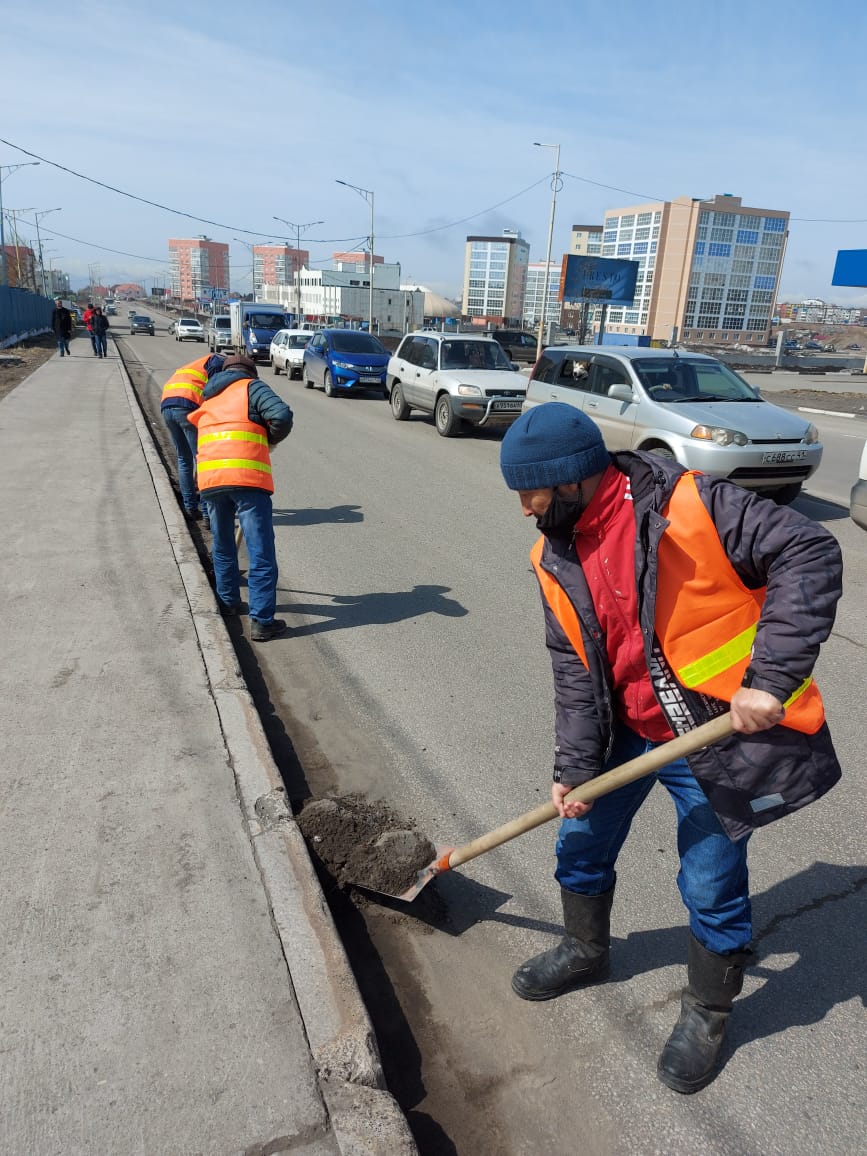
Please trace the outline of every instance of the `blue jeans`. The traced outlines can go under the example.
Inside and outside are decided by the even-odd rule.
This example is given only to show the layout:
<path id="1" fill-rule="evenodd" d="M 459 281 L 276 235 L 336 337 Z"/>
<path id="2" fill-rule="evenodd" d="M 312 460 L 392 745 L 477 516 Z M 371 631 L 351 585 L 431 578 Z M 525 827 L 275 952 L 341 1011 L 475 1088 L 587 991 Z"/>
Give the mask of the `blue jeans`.
<path id="1" fill-rule="evenodd" d="M 93 338 L 94 348 L 98 355 L 105 357 L 107 353 L 107 338 L 105 334 L 93 334 Z"/>
<path id="2" fill-rule="evenodd" d="M 204 494 L 203 500 L 209 520 L 212 537 L 212 553 L 218 598 L 227 606 L 240 603 L 240 577 L 234 530 L 236 512 L 242 530 L 249 558 L 248 581 L 249 612 L 251 619 L 264 623 L 273 622 L 276 606 L 276 590 L 278 575 L 273 526 L 271 495 L 263 490 L 240 487 Z"/>
<path id="3" fill-rule="evenodd" d="M 747 837 L 735 843 L 729 840 L 685 760 L 677 760 L 650 776 L 640 779 L 596 800 L 590 812 L 581 819 L 563 819 L 558 836 L 556 878 L 563 888 L 592 896 L 606 892 L 615 882 L 615 864 L 634 816 L 658 779 L 673 798 L 677 821 L 677 840 L 680 863 L 677 883 L 689 916 L 690 930 L 706 949 L 722 955 L 746 948 L 752 935 L 747 862 Z M 642 738 L 625 726 L 619 725 L 612 755 L 605 770 L 621 764 L 658 745 Z"/>
<path id="4" fill-rule="evenodd" d="M 57 336 L 57 346 L 61 357 L 70 352 L 69 342 L 67 338 L 61 336 Z"/>
<path id="5" fill-rule="evenodd" d="M 94 355 L 98 354 L 97 342 L 97 338 L 94 332 L 90 329 L 88 329 L 88 334 L 90 338 Z"/>
<path id="6" fill-rule="evenodd" d="M 188 513 L 193 514 L 199 509 L 199 497 L 195 477 L 197 442 L 197 428 L 187 420 L 187 414 L 193 411 L 177 406 L 172 406 L 162 409 L 162 416 L 172 438 L 177 454 L 179 483 L 184 507 Z"/>

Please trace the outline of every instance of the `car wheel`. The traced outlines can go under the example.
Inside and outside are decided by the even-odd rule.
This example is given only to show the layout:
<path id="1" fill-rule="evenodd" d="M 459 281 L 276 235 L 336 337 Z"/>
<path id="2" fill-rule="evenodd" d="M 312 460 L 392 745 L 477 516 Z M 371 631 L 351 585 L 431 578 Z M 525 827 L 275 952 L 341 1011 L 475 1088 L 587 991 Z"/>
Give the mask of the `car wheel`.
<path id="1" fill-rule="evenodd" d="M 454 413 L 449 395 L 444 393 L 437 399 L 434 413 L 437 432 L 444 437 L 453 437 L 459 434 L 463 421 Z"/>
<path id="2" fill-rule="evenodd" d="M 276 361 L 272 359 L 272 365 L 273 371 L 275 376 L 279 376 L 281 370 L 279 365 Z"/>
<path id="3" fill-rule="evenodd" d="M 330 371 L 326 370 L 324 376 L 324 391 L 326 396 L 330 398 L 337 396 L 336 390 L 334 386 L 332 376 Z"/>
<path id="4" fill-rule="evenodd" d="M 668 447 L 664 445 L 655 445 L 648 448 L 647 452 L 659 457 L 667 460 L 676 461 L 675 453 Z"/>
<path id="5" fill-rule="evenodd" d="M 400 385 L 395 383 L 392 388 L 390 400 L 392 414 L 395 420 L 400 421 L 406 421 L 410 416 L 411 412 L 411 408 L 406 402 Z"/>
<path id="6" fill-rule="evenodd" d="M 778 505 L 787 505 L 792 503 L 799 495 L 802 489 L 802 483 L 793 483 L 773 489 L 762 491 L 763 495 L 771 499 Z"/>
<path id="7" fill-rule="evenodd" d="M 314 387 L 314 382 L 308 378 L 308 368 L 305 362 L 302 366 L 301 375 L 305 388 L 310 389 Z"/>

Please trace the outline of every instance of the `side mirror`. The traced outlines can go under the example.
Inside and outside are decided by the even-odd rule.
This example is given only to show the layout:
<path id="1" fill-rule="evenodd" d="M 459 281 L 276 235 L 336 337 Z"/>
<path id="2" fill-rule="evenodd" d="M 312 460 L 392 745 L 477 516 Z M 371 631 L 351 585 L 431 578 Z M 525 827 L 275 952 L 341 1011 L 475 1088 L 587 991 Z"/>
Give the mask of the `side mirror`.
<path id="1" fill-rule="evenodd" d="M 607 396 L 612 399 L 626 403 L 632 403 L 634 400 L 634 394 L 630 385 L 623 383 L 617 383 L 610 386 L 608 390 Z"/>

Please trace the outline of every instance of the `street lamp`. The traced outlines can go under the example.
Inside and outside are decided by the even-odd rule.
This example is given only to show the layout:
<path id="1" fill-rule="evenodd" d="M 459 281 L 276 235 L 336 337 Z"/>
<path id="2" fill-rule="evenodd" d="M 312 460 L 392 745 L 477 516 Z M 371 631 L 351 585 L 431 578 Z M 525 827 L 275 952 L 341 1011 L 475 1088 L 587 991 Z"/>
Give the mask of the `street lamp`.
<path id="1" fill-rule="evenodd" d="M 338 179 L 336 182 L 357 192 L 370 206 L 369 265 L 369 314 L 368 329 L 369 333 L 373 334 L 373 312 L 374 250 L 374 191 L 361 188 L 343 180 Z"/>
<path id="2" fill-rule="evenodd" d="M 38 166 L 41 162 L 35 161 L 9 165 L 0 165 L 0 284 L 4 287 L 8 285 L 4 227 L 4 217 L 2 201 L 2 193 L 3 171 L 8 171 L 10 175 L 22 167 Z"/>
<path id="3" fill-rule="evenodd" d="M 324 221 L 316 221 L 303 224 L 297 224 L 274 215 L 273 219 L 288 226 L 296 231 L 296 261 L 300 255 L 300 246 L 301 234 L 313 226 L 324 224 Z M 296 326 L 300 326 L 301 322 L 301 292 L 300 265 L 295 269 L 296 291 Z"/>
<path id="4" fill-rule="evenodd" d="M 61 211 L 60 207 L 54 209 L 39 211 L 34 211 L 34 216 L 36 225 L 37 239 L 43 294 L 44 296 L 48 296 L 43 256 L 43 251 L 39 226 L 39 219 L 40 217 L 56 211 Z"/>
<path id="5" fill-rule="evenodd" d="M 255 303 L 256 297 L 255 268 L 255 259 L 254 246 L 250 243 L 240 238 L 234 237 L 233 240 L 247 247 L 250 253 L 251 261 L 251 281 L 252 299 Z"/>
<path id="6" fill-rule="evenodd" d="M 537 342 L 537 361 L 541 356 L 545 331 L 547 324 L 547 308 L 549 288 L 551 254 L 556 205 L 556 198 L 560 180 L 559 162 L 560 158 L 560 144 L 549 144 L 541 142 L 533 142 L 535 147 L 551 148 L 556 150 L 555 170 L 552 182 L 552 198 L 543 284 L 542 313 Z"/>

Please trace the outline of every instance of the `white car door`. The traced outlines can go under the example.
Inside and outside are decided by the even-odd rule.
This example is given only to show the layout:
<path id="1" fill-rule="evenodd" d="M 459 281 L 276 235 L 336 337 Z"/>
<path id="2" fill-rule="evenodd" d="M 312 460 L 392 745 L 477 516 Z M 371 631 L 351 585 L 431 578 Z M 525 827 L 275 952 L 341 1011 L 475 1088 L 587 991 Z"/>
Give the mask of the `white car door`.
<path id="1" fill-rule="evenodd" d="M 601 430 L 606 448 L 612 451 L 632 448 L 638 407 L 637 399 L 630 402 L 609 397 L 608 391 L 612 385 L 624 385 L 632 389 L 632 385 L 627 367 L 615 359 L 595 354 L 591 369 L 590 392 L 585 395 L 584 412 L 594 420 Z"/>

